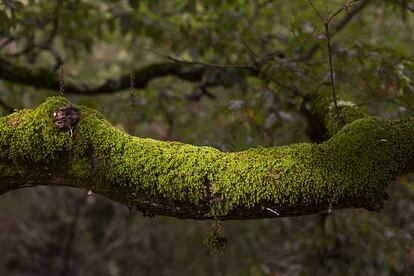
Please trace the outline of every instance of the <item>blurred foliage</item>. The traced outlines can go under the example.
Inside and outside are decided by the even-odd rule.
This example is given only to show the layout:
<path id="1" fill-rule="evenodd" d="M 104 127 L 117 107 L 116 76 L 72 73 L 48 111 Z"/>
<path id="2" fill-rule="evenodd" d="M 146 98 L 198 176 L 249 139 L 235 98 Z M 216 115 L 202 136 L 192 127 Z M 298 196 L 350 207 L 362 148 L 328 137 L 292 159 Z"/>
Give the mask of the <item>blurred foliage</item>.
<path id="1" fill-rule="evenodd" d="M 202 82 L 192 83 L 169 77 L 153 80 L 146 88 L 135 91 L 136 104 L 132 105 L 128 91 L 98 96 L 66 95 L 74 102 L 98 109 L 119 128 L 130 129 L 131 120 L 138 136 L 213 146 L 225 151 L 233 151 L 259 145 L 269 146 L 308 141 L 305 130 L 307 123 L 300 111 L 301 97 L 291 91 L 293 87 L 305 95 L 326 83 L 328 68 L 323 27 L 306 0 L 116 0 L 1 0 L 0 5 L 0 55 L 18 64 L 53 69 L 64 62 L 67 77 L 94 84 L 123 75 L 149 64 L 162 61 L 168 56 L 187 61 L 224 65 L 233 64 L 252 64 L 261 68 L 263 75 L 250 76 L 246 70 L 207 68 Z M 363 210 L 343 210 L 321 215 L 273 220 L 223 222 L 223 229 L 229 242 L 222 256 L 210 256 L 203 242 L 209 234 L 211 222 L 181 221 L 169 218 L 145 218 L 105 199 L 82 191 L 66 188 L 40 187 L 11 192 L 0 197 L 0 244 L 2 255 L 0 262 L 0 275 L 332 275 L 414 275 L 414 189 L 412 176 L 405 176 L 390 185 L 390 199 L 381 213 L 374 213 Z M 333 53 L 339 91 L 376 115 L 389 118 L 412 116 L 414 108 L 414 16 L 414 1 L 409 0 L 372 1 L 333 37 Z M 58 92 L 38 89 L 0 80 L 0 112 L 5 115 L 12 108 L 31 108 Z M 345 4 L 345 0 L 313 1 L 321 11 L 338 9 Z M 319 49 L 310 59 L 305 56 L 315 44 Z M 337 16 L 332 24 L 340 22 L 348 13 L 344 12 Z M 224 85 L 212 87 L 204 85 L 217 80 Z M 131 119 L 131 106 L 136 106 Z"/>

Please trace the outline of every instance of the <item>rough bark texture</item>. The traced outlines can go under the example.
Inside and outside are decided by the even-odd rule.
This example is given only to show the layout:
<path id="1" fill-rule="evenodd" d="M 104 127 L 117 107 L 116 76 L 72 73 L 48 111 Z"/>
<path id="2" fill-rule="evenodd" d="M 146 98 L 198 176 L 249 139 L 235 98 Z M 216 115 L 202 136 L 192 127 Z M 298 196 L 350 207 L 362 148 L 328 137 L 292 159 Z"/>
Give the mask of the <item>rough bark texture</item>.
<path id="1" fill-rule="evenodd" d="M 149 215 L 162 215 L 195 219 L 243 219 L 305 215 L 333 209 L 351 207 L 378 210 L 386 197 L 386 187 L 389 181 L 410 170 L 414 152 L 414 119 L 392 121 L 368 117 L 350 102 L 338 101 L 342 120 L 338 123 L 329 97 L 321 95 L 309 97 L 304 108 L 314 120 L 324 125 L 330 139 L 320 144 L 295 144 L 287 146 L 266 148 L 260 147 L 239 152 L 225 153 L 210 147 L 201 147 L 174 142 L 166 142 L 130 136 L 110 125 L 96 110 L 70 104 L 65 98 L 57 97 L 51 98 L 34 110 L 21 110 L 0 119 L 0 193 L 34 185 L 63 185 L 88 189 Z"/>

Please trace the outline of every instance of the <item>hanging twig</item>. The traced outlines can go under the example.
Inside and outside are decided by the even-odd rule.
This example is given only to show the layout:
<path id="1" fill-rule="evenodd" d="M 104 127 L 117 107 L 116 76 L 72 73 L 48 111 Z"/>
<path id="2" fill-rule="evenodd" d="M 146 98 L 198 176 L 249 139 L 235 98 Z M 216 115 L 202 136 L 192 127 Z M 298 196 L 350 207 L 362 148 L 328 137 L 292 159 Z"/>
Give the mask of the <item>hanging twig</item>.
<path id="1" fill-rule="evenodd" d="M 135 91 L 135 75 L 136 74 L 132 73 L 130 75 L 130 92 L 129 96 L 131 109 L 130 128 L 129 130 L 130 134 L 134 135 L 135 133 L 135 112 L 136 108 Z"/>
<path id="2" fill-rule="evenodd" d="M 59 92 L 60 96 L 64 96 L 64 68 L 62 64 L 59 68 L 58 73 L 59 88 Z"/>

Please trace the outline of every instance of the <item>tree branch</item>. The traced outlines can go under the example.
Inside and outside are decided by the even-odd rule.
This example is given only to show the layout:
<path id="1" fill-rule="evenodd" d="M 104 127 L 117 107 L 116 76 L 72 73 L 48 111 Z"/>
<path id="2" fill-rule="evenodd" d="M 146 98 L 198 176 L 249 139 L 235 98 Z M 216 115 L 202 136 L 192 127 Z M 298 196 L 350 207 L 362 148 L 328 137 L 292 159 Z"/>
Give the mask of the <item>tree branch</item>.
<path id="1" fill-rule="evenodd" d="M 256 76 L 260 73 L 252 66 L 247 64 L 233 65 L 197 64 L 197 62 L 186 63 L 181 61 L 180 63 L 164 63 L 152 64 L 139 69 L 133 73 L 137 76 L 136 83 L 136 88 L 144 88 L 152 80 L 161 77 L 170 76 L 174 76 L 184 80 L 196 82 L 202 80 L 206 67 L 215 67 L 215 70 L 242 70 L 247 72 L 252 75 Z M 37 69 L 21 65 L 15 64 L 6 59 L 0 57 L 0 79 L 19 84 L 32 86 L 41 89 L 55 90 L 59 87 L 55 72 L 47 69 Z M 112 80 L 108 80 L 99 85 L 93 85 L 68 79 L 65 84 L 65 92 L 72 94 L 91 95 L 111 93 L 128 89 L 129 85 L 129 74 L 125 74 L 117 79 Z M 356 5 L 348 12 L 344 18 L 333 25 L 333 31 L 332 36 L 344 28 L 371 0 L 362 0 L 360 4 Z M 309 60 L 316 52 L 321 47 L 315 43 L 304 56 L 304 59 Z M 54 23 L 50 38 L 53 38 L 57 31 L 58 26 L 58 22 Z M 56 56 L 58 66 L 61 62 L 60 57 L 50 48 L 51 53 Z M 49 38 L 46 42 L 50 42 Z"/>
<path id="2" fill-rule="evenodd" d="M 146 215 L 163 215 L 191 219 L 244 219 L 306 215 L 341 208 L 364 208 L 375 211 L 381 207 L 386 196 L 385 189 L 388 182 L 400 175 L 413 170 L 414 144 L 414 119 L 392 121 L 366 117 L 352 102 L 338 101 L 339 109 L 347 124 L 343 129 L 337 125 L 331 99 L 321 94 L 309 100 L 309 111 L 324 124 L 332 138 L 321 144 L 294 144 L 289 146 L 251 149 L 239 152 L 225 153 L 210 147 L 200 147 L 174 142 L 165 142 L 131 136 L 113 127 L 97 112 L 91 109 L 70 104 L 66 99 L 59 97 L 51 98 L 34 110 L 20 111 L 0 119 L 0 193 L 34 185 L 59 185 L 72 186 L 89 190 L 130 207 L 140 210 Z"/>
<path id="3" fill-rule="evenodd" d="M 6 59 L 0 57 L 0 79 L 20 84 L 32 86 L 41 89 L 58 90 L 59 84 L 55 72 L 44 69 L 37 69 L 14 64 Z M 201 81 L 205 70 L 203 66 L 185 64 L 167 63 L 162 63 L 152 64 L 139 69 L 134 72 L 136 77 L 135 84 L 135 88 L 144 88 L 153 79 L 168 76 L 175 76 L 187 81 Z M 90 95 L 110 93 L 125 90 L 129 88 L 129 73 L 114 80 L 107 80 L 104 84 L 94 86 L 84 83 L 74 81 L 70 79 L 66 80 L 65 85 L 65 93 L 73 94 Z"/>
<path id="4" fill-rule="evenodd" d="M 334 36 L 347 26 L 352 20 L 354 18 L 369 4 L 371 0 L 363 0 L 358 4 L 353 5 L 353 8 L 349 9 L 346 14 L 343 18 L 332 25 L 332 30 L 333 30 L 330 35 L 332 39 L 333 35 Z M 319 50 L 320 46 L 319 44 L 314 44 L 314 45 L 310 47 L 308 51 L 303 55 L 302 60 L 310 60 L 316 53 Z"/>
<path id="5" fill-rule="evenodd" d="M 410 5 L 410 3 L 405 2 L 407 1 L 400 0 L 396 0 L 397 4 L 399 4 L 402 8 L 406 9 L 411 12 L 414 12 L 414 7 Z"/>

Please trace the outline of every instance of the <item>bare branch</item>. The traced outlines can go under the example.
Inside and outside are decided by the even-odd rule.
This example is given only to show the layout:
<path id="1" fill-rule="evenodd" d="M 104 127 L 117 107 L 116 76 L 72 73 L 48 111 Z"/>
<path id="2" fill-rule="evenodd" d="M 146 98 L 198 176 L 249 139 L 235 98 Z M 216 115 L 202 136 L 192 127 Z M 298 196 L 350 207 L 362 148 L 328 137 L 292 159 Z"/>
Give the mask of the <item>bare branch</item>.
<path id="1" fill-rule="evenodd" d="M 141 50 L 151 53 L 157 56 L 175 63 L 190 65 L 199 65 L 204 67 L 208 67 L 222 69 L 255 69 L 257 68 L 253 65 L 249 64 L 216 64 L 197 61 L 188 61 L 180 59 L 168 54 L 164 54 L 148 48 L 140 47 Z"/>
<path id="2" fill-rule="evenodd" d="M 327 42 L 328 57 L 329 63 L 329 69 L 330 81 L 332 92 L 332 98 L 334 105 L 336 113 L 337 120 L 337 124 L 339 124 L 341 119 L 340 118 L 339 110 L 337 102 L 336 87 L 334 68 L 333 61 L 331 44 L 330 23 L 333 19 L 343 11 L 348 9 L 351 5 L 360 0 L 352 0 L 348 2 L 345 6 L 339 9 L 331 15 L 329 9 L 327 9 L 325 17 L 322 16 L 318 10 L 314 5 L 312 0 L 309 0 L 310 5 L 318 16 L 323 25 L 325 30 L 325 34 Z"/>
<path id="3" fill-rule="evenodd" d="M 344 10 L 348 12 L 349 8 L 352 7 L 353 4 L 360 1 L 361 0 L 351 0 L 342 7 L 337 10 L 328 17 L 326 18 L 326 22 L 329 23 L 338 15 L 344 11 Z"/>
<path id="4" fill-rule="evenodd" d="M 414 13 L 414 8 L 413 6 L 409 6 L 411 5 L 405 1 L 397 0 L 396 0 L 397 4 L 398 4 L 402 7 Z"/>
<path id="5" fill-rule="evenodd" d="M 334 36 L 349 24 L 353 18 L 354 18 L 369 4 L 371 0 L 361 0 L 360 3 L 351 8 L 342 19 L 333 24 L 332 23 L 331 29 L 332 31 L 330 32 L 331 38 Z M 311 59 L 321 46 L 319 44 L 315 44 L 311 47 L 310 47 L 308 51 L 303 55 L 302 60 L 307 60 Z"/>
<path id="6" fill-rule="evenodd" d="M 215 68 L 222 69 L 256 69 L 256 67 L 254 65 L 250 64 L 215 64 L 202 62 L 196 61 L 188 61 L 182 60 L 169 56 L 168 55 L 167 59 L 174 62 L 183 64 L 194 65 L 200 65 L 202 66 Z"/>
<path id="7" fill-rule="evenodd" d="M 41 69 L 15 64 L 7 60 L 0 57 L 0 79 L 18 84 L 31 86 L 42 89 L 55 90 L 59 87 L 59 83 L 54 72 L 46 69 Z M 184 80 L 191 81 L 201 81 L 205 69 L 202 66 L 168 63 L 158 63 L 149 65 L 134 71 L 135 76 L 136 74 L 135 88 L 144 88 L 153 79 L 168 76 L 175 76 Z M 111 93 L 128 89 L 129 87 L 129 73 L 116 79 L 108 79 L 103 84 L 97 85 L 93 85 L 66 78 L 65 83 L 65 92 L 69 94 L 77 94 L 90 95 Z"/>
<path id="8" fill-rule="evenodd" d="M 336 87 L 335 77 L 333 61 L 332 54 L 331 41 L 329 29 L 329 23 L 328 23 L 324 25 L 326 34 L 327 44 L 328 55 L 329 63 L 329 68 L 330 80 L 332 92 L 332 97 L 335 109 L 336 110 L 337 122 L 339 125 L 340 119 L 339 110 L 337 102 Z"/>

